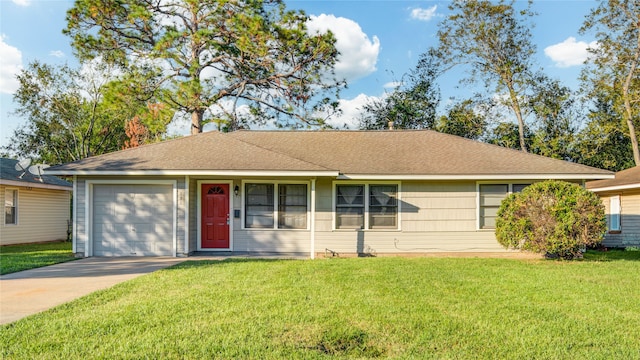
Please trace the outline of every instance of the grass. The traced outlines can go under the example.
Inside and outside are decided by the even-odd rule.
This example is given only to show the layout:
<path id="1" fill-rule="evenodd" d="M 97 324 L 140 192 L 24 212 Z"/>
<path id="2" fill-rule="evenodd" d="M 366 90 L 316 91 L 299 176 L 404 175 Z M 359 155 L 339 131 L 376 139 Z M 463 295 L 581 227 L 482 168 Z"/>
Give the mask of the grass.
<path id="1" fill-rule="evenodd" d="M 624 261 L 615 259 L 572 261 L 454 258 L 360 258 L 307 261 L 261 260 L 191 261 L 129 281 L 0 328 L 0 358 L 9 359 L 159 358 L 168 359 L 232 358 L 255 359 L 390 358 L 416 358 L 585 359 L 640 358 L 640 260 L 640 253 L 628 253 Z"/>
<path id="2" fill-rule="evenodd" d="M 75 259 L 73 255 L 70 242 L 49 242 L 49 243 L 14 245 L 4 246 L 0 247 L 0 275 L 51 265 L 62 262 L 70 261 Z"/>

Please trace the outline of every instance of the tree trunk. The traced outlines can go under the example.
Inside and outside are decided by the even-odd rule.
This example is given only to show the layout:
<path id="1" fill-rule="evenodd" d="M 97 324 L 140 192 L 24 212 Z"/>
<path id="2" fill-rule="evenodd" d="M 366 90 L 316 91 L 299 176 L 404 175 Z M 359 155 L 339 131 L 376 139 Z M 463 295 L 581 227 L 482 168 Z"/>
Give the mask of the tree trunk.
<path id="1" fill-rule="evenodd" d="M 191 132 L 190 130 L 191 135 L 196 135 L 194 134 L 202 133 L 202 125 L 203 115 L 204 111 L 200 110 L 194 110 L 191 114 Z"/>
<path id="2" fill-rule="evenodd" d="M 630 91 L 631 83 L 637 68 L 638 62 L 640 58 L 640 30 L 638 33 L 633 61 L 631 61 L 630 68 L 623 85 L 623 95 L 625 111 L 624 113 L 626 122 L 629 129 L 629 135 L 632 145 L 634 160 L 636 166 L 640 166 L 640 151 L 634 124 L 633 121 L 633 113 L 631 108 Z"/>
<path id="3" fill-rule="evenodd" d="M 525 140 L 524 127 L 524 121 L 522 116 L 522 112 L 514 89 L 510 85 L 508 88 L 509 90 L 512 107 L 516 116 L 518 122 L 519 138 L 520 145 L 523 152 L 528 152 Z"/>
<path id="4" fill-rule="evenodd" d="M 631 107 L 630 102 L 627 94 L 624 99 L 625 107 L 625 116 L 627 124 L 629 131 L 630 140 L 631 140 L 633 154 L 635 165 L 638 166 L 640 165 L 640 151 L 636 134 L 635 126 L 633 122 Z"/>

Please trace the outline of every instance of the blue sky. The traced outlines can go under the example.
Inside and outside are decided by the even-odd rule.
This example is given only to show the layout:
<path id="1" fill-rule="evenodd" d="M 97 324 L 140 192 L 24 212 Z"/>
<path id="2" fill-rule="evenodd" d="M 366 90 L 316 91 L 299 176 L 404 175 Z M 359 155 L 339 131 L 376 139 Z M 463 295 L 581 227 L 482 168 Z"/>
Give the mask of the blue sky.
<path id="1" fill-rule="evenodd" d="M 348 89 L 342 92 L 343 117 L 335 120 L 335 125 L 352 124 L 360 106 L 368 99 L 383 96 L 402 75 L 414 67 L 420 54 L 436 43 L 437 24 L 448 14 L 447 1 L 288 0 L 287 7 L 293 9 L 301 9 L 311 16 L 310 28 L 320 30 L 330 28 L 336 35 L 341 56 L 336 72 L 348 79 Z M 25 121 L 11 114 L 15 108 L 11 98 L 17 86 L 15 75 L 29 63 L 36 60 L 51 64 L 76 64 L 68 37 L 63 35 L 66 11 L 73 5 L 73 1 L 61 0 L 0 0 L 0 146 L 10 142 L 11 133 Z M 585 49 L 593 40 L 593 34 L 581 36 L 577 33 L 586 15 L 597 2 L 584 0 L 544 0 L 534 2 L 533 9 L 539 14 L 534 19 L 536 26 L 532 31 L 532 41 L 537 47 L 537 64 L 549 75 L 559 79 L 567 86 L 577 89 L 579 73 L 586 55 Z M 443 100 L 464 95 L 464 89 L 458 88 L 457 81 L 464 76 L 464 69 L 458 69 L 439 81 Z M 188 133 L 188 124 L 175 123 L 171 128 L 174 133 Z"/>

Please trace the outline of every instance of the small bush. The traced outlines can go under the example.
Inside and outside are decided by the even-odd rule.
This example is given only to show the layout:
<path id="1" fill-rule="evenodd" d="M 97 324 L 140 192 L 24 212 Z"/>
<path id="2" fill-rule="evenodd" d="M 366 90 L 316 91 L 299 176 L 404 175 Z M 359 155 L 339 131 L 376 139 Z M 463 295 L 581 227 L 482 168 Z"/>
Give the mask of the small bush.
<path id="1" fill-rule="evenodd" d="M 496 236 L 500 244 L 505 247 L 542 253 L 555 257 L 569 259 L 581 256 L 581 250 L 587 247 L 597 246 L 602 240 L 606 228 L 604 208 L 600 199 L 593 193 L 577 185 L 561 181 L 545 181 L 528 186 L 520 193 L 512 194 L 502 202 L 496 221 Z"/>

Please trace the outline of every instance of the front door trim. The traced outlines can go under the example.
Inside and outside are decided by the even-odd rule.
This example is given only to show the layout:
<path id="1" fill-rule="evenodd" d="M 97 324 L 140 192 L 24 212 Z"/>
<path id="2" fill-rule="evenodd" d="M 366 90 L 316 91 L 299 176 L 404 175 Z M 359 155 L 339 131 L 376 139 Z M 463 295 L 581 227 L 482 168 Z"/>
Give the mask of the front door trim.
<path id="1" fill-rule="evenodd" d="M 233 187 L 233 180 L 215 180 L 197 180 L 197 207 L 196 211 L 197 217 L 197 237 L 196 239 L 197 251 L 233 251 L 233 226 L 234 222 L 233 213 L 233 201 L 234 195 L 232 191 Z M 202 217 L 202 184 L 227 184 L 229 187 L 229 209 L 230 213 L 229 236 L 229 249 L 218 249 L 202 248 L 201 236 L 202 236 L 202 227 L 201 223 Z"/>

